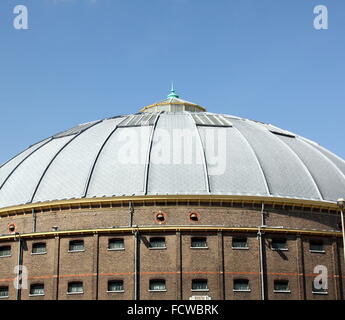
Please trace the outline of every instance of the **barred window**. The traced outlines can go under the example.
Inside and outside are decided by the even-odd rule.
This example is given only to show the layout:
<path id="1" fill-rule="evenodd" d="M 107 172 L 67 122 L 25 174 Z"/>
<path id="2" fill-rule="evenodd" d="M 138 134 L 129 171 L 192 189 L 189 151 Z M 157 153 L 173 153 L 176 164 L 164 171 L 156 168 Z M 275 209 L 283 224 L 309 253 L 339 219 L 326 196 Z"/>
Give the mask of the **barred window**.
<path id="1" fill-rule="evenodd" d="M 123 280 L 112 280 L 108 281 L 108 292 L 120 292 L 124 291 Z"/>
<path id="2" fill-rule="evenodd" d="M 111 250 L 120 250 L 124 249 L 124 239 L 120 238 L 115 238 L 117 239 L 109 239 L 108 245 L 108 249 Z"/>
<path id="3" fill-rule="evenodd" d="M 44 243 L 34 243 L 32 246 L 32 254 L 41 254 L 46 253 L 46 244 Z"/>
<path id="4" fill-rule="evenodd" d="M 152 237 L 151 239 L 150 237 L 149 247 L 152 248 L 166 248 L 166 244 L 165 239 L 164 237 Z"/>
<path id="5" fill-rule="evenodd" d="M 152 291 L 165 291 L 166 289 L 166 283 L 164 279 L 151 279 L 149 283 L 149 290 Z"/>
<path id="6" fill-rule="evenodd" d="M 324 249 L 323 241 L 321 240 L 310 240 L 310 251 L 313 252 L 325 252 Z"/>
<path id="7" fill-rule="evenodd" d="M 12 255 L 11 254 L 11 246 L 1 246 L 0 249 L 0 257 L 4 257 Z"/>
<path id="8" fill-rule="evenodd" d="M 82 240 L 74 240 L 69 242 L 69 251 L 73 252 L 74 251 L 84 251 L 84 241 Z"/>
<path id="9" fill-rule="evenodd" d="M 209 247 L 207 245 L 207 241 L 206 237 L 192 237 L 191 240 L 191 248 L 205 248 Z"/>
<path id="10" fill-rule="evenodd" d="M 290 292 L 289 287 L 289 281 L 287 280 L 275 280 L 274 283 L 274 291 L 277 292 Z"/>
<path id="11" fill-rule="evenodd" d="M 272 238 L 271 245 L 271 249 L 274 250 L 288 250 L 287 244 L 287 240 L 285 239 L 280 239 L 274 238 L 273 240 Z"/>
<path id="12" fill-rule="evenodd" d="M 244 249 L 248 248 L 247 238 L 233 238 L 232 243 L 232 248 L 237 249 Z"/>
<path id="13" fill-rule="evenodd" d="M 250 291 L 249 282 L 249 280 L 247 279 L 234 279 L 233 286 L 233 291 Z"/>
<path id="14" fill-rule="evenodd" d="M 327 285 L 327 281 L 325 285 L 321 285 L 323 284 L 320 282 L 315 286 L 315 284 L 313 280 L 312 283 L 312 293 L 317 294 L 328 294 Z"/>
<path id="15" fill-rule="evenodd" d="M 83 293 L 83 283 L 81 282 L 69 282 L 68 285 L 68 293 L 72 294 L 75 293 Z"/>
<path id="16" fill-rule="evenodd" d="M 205 279 L 193 279 L 192 282 L 192 291 L 208 291 L 208 281 Z"/>
<path id="17" fill-rule="evenodd" d="M 0 289 L 0 298 L 8 297 L 9 293 L 9 287 L 7 286 L 1 286 Z"/>
<path id="18" fill-rule="evenodd" d="M 30 295 L 44 295 L 44 284 L 31 284 L 30 287 Z"/>

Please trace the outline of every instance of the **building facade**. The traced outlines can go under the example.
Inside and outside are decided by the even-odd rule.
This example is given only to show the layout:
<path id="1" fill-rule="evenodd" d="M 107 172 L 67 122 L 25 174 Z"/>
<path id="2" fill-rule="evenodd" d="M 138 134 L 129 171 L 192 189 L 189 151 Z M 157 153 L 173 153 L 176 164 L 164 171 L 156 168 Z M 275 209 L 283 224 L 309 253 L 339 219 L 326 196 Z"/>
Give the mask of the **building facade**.
<path id="1" fill-rule="evenodd" d="M 345 162 L 313 142 L 271 125 L 231 116 L 208 113 L 200 106 L 180 99 L 173 90 L 166 100 L 143 108 L 141 113 L 83 124 L 35 144 L 0 167 L 0 299 L 129 299 L 216 299 L 220 300 L 247 299 L 343 299 L 345 281 L 341 223 L 336 201 L 345 191 Z M 181 129 L 185 139 L 193 138 L 188 146 L 170 140 L 173 134 L 181 135 Z M 188 162 L 175 161 L 173 156 L 180 155 Z M 215 144 L 219 150 L 212 155 Z M 210 135 L 213 143 L 206 142 Z"/>

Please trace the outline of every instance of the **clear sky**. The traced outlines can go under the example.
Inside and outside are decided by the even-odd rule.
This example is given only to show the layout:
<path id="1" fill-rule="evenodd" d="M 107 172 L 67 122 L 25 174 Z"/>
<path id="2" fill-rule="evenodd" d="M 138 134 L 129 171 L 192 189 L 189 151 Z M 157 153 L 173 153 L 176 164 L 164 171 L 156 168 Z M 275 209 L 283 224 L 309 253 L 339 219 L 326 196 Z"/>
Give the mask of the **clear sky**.
<path id="1" fill-rule="evenodd" d="M 230 114 L 273 124 L 315 141 L 345 159 L 345 0 L 110 0 L 0 0 L 0 106 L 1 110 L 0 143 L 0 164 L 35 142 L 78 124 L 111 116 L 136 112 L 143 106 L 164 99 L 173 80 L 180 97 L 202 105 L 212 112 Z M 26 5 L 29 13 L 29 30 L 15 30 L 13 26 L 13 8 L 19 4 Z M 315 5 L 328 6 L 329 30 L 316 30 L 313 25 Z"/>

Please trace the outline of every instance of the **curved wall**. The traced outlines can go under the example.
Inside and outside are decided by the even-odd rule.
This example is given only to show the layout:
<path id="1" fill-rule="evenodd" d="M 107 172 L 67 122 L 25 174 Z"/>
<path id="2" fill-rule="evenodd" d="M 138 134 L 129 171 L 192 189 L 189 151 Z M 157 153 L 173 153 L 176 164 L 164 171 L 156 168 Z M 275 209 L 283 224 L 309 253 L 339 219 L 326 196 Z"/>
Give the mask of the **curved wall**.
<path id="1" fill-rule="evenodd" d="M 36 208 L 33 213 L 16 213 L 2 214 L 0 221 L 0 246 L 11 245 L 11 256 L 0 257 L 0 286 L 9 286 L 9 296 L 1 299 L 16 299 L 18 293 L 21 299 L 135 299 L 136 295 L 140 299 L 188 299 L 193 296 L 207 296 L 213 299 L 261 299 L 261 293 L 258 227 L 262 225 L 261 204 L 229 203 L 197 203 L 181 201 L 177 203 L 148 202 L 131 206 L 127 203 L 105 205 L 100 203 L 77 208 L 45 208 L 43 212 Z M 342 241 L 339 226 L 340 219 L 337 211 L 277 205 L 265 205 L 264 210 L 263 246 L 264 290 L 266 299 L 342 299 L 344 295 L 344 271 Z M 29 288 L 16 291 L 13 286 L 14 268 L 18 263 L 19 238 L 22 244 L 21 264 L 27 268 Z M 328 271 L 328 293 L 312 293 L 315 265 L 324 265 Z M 249 281 L 250 291 L 240 292 L 233 289 L 234 279 L 245 279 Z M 274 280 L 288 280 L 289 292 L 274 292 Z M 75 294 L 67 293 L 69 282 L 83 282 L 83 293 Z M 119 292 L 108 292 L 108 282 L 112 280 L 123 280 L 123 290 Z M 192 291 L 192 280 L 207 280 L 208 291 Z M 149 287 L 150 280 L 165 280 L 165 291 L 151 291 Z M 109 239 L 124 239 L 124 248 L 120 250 L 108 250 Z M 84 251 L 69 252 L 69 243 L 74 240 L 84 240 Z M 165 238 L 165 248 L 152 249 L 149 245 L 151 237 Z M 208 248 L 191 248 L 191 238 L 205 238 Z M 285 239 L 287 250 L 272 250 L 272 239 Z M 247 238 L 248 249 L 233 249 L 233 239 Z M 44 295 L 30 295 L 30 287 L 34 284 L 44 284 Z M 32 254 L 33 244 L 43 242 L 46 246 L 46 254 Z M 310 242 L 323 241 L 323 252 L 311 252 Z M 18 235 L 8 235 L 8 224 L 15 224 Z M 197 215 L 198 221 L 190 220 L 190 213 Z M 161 222 L 157 214 L 166 219 Z M 136 234 L 140 239 L 136 247 Z"/>

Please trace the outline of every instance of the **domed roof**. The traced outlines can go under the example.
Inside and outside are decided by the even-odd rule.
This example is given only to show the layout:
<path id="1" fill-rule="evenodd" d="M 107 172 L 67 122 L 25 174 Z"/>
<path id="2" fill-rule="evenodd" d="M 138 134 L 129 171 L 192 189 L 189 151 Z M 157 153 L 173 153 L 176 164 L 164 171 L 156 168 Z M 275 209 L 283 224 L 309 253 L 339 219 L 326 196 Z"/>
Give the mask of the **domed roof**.
<path id="1" fill-rule="evenodd" d="M 156 112 L 149 112 L 120 116 L 82 124 L 48 138 L 33 145 L 4 164 L 0 168 L 0 208 L 23 204 L 68 199 L 141 195 L 227 195 L 284 198 L 334 202 L 344 194 L 345 186 L 345 161 L 310 140 L 268 124 L 223 114 L 184 111 L 170 112 L 160 110 Z"/>

